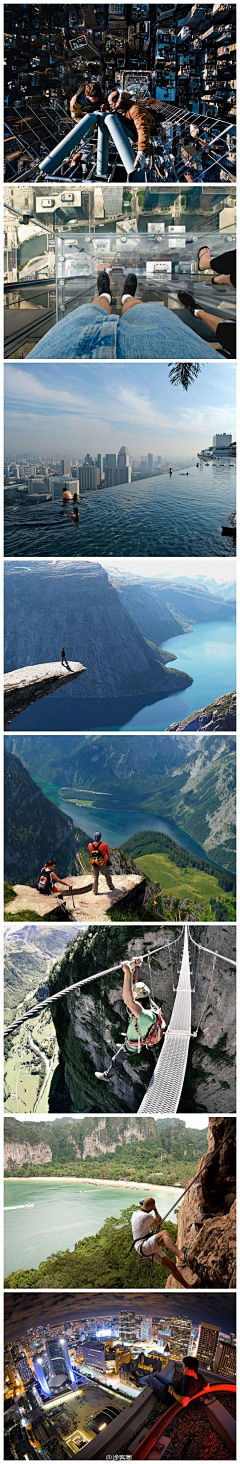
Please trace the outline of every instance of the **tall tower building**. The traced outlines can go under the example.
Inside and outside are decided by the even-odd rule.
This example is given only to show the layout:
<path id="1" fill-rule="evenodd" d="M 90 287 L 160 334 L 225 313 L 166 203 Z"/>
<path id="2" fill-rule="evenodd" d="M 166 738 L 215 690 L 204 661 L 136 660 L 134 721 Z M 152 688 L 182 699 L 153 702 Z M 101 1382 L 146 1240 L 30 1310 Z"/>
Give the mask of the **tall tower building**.
<path id="1" fill-rule="evenodd" d="M 190 1346 L 191 1333 L 192 1325 L 190 1320 L 177 1317 L 172 1317 L 171 1322 L 170 1353 L 169 1351 L 170 1358 L 175 1358 L 175 1360 L 182 1360 L 184 1356 L 188 1354 Z"/>
<path id="2" fill-rule="evenodd" d="M 141 1339 L 141 1331 L 142 1317 L 138 1317 L 131 1313 L 132 1312 L 121 1312 L 119 1320 L 119 1342 L 133 1346 Z"/>
<path id="3" fill-rule="evenodd" d="M 131 463 L 131 458 L 129 450 L 126 446 L 122 446 L 118 453 L 117 464 L 118 468 L 125 468 L 130 467 Z"/>
<path id="4" fill-rule="evenodd" d="M 66 1341 L 64 1337 L 52 1340 L 48 1339 L 45 1345 L 46 1354 L 49 1364 L 51 1376 L 50 1379 L 50 1388 L 58 1389 L 64 1382 L 68 1378 L 71 1383 L 75 1381 L 73 1368 L 71 1364 Z"/>
<path id="5" fill-rule="evenodd" d="M 236 1376 L 236 1346 L 232 1343 L 218 1340 L 216 1351 L 214 1358 L 214 1364 L 213 1371 L 222 1376 L 230 1379 L 235 1380 Z"/>
<path id="6" fill-rule="evenodd" d="M 63 476 L 66 475 L 70 475 L 71 467 L 70 459 L 68 458 L 62 460 L 61 465 L 61 471 Z"/>
<path id="7" fill-rule="evenodd" d="M 200 1327 L 200 1331 L 197 1352 L 197 1357 L 207 1368 L 211 1369 L 218 1342 L 219 1332 L 220 1328 L 203 1322 Z"/>

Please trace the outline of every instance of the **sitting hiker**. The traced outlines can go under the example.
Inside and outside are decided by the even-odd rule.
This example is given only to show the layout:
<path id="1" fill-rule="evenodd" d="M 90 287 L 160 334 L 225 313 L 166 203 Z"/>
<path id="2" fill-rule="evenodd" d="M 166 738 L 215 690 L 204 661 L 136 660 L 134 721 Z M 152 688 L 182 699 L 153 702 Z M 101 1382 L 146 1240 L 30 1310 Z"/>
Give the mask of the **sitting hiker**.
<path id="1" fill-rule="evenodd" d="M 98 891 L 99 873 L 102 872 L 106 880 L 109 890 L 112 891 L 114 887 L 110 871 L 110 852 L 107 843 L 101 843 L 101 832 L 96 832 L 93 843 L 89 843 L 88 847 L 90 852 L 90 860 L 93 873 L 93 882 L 92 891 L 97 897 Z"/>
<path id="2" fill-rule="evenodd" d="M 131 963 L 127 962 L 123 963 L 124 980 L 123 985 L 123 1000 L 131 1016 L 124 1043 L 120 1045 L 107 1070 L 102 1072 L 96 1072 L 94 1075 L 107 1081 L 111 1079 L 117 1064 L 122 1061 L 124 1052 L 140 1053 L 142 1047 L 150 1047 L 160 1043 L 166 1026 L 161 1010 L 152 999 L 147 984 L 137 981 L 133 986 L 133 977 L 135 972 L 138 976 L 142 958 L 135 958 Z"/>
<path id="3" fill-rule="evenodd" d="M 164 1248 L 168 1249 L 181 1262 L 183 1258 L 182 1254 L 169 1235 L 167 1229 L 162 1229 L 162 1219 L 158 1213 L 154 1199 L 150 1198 L 141 1201 L 141 1207 L 133 1213 L 131 1221 L 134 1248 L 143 1259 L 153 1256 L 155 1261 L 177 1280 L 185 1289 L 191 1289 L 191 1284 L 187 1283 L 173 1260 L 166 1256 Z M 155 1217 L 154 1221 L 155 1233 L 150 1228 L 153 1213 Z M 152 1217 L 149 1223 L 149 1216 Z"/>
<path id="4" fill-rule="evenodd" d="M 40 894 L 47 895 L 54 893 L 59 894 L 58 884 L 64 885 L 70 893 L 72 891 L 72 887 L 67 881 L 56 875 L 56 863 L 54 859 L 49 859 L 44 865 L 41 870 L 40 876 L 36 887 Z"/>

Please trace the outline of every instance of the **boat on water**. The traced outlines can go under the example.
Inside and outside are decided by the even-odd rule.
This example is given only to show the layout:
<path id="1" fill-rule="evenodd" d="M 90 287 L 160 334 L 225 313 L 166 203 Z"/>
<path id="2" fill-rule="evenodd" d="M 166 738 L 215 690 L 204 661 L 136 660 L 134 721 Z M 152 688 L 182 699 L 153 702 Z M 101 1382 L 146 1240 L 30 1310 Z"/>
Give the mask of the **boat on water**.
<path id="1" fill-rule="evenodd" d="M 222 525 L 222 536 L 231 536 L 236 541 L 236 510 L 232 510 L 228 516 L 226 523 L 226 525 Z"/>

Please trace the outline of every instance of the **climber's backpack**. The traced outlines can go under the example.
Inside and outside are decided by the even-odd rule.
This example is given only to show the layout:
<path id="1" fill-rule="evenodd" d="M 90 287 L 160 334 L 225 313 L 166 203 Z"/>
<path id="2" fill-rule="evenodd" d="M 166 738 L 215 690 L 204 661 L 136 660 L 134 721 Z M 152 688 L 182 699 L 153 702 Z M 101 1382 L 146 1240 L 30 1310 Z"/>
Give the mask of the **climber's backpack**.
<path id="1" fill-rule="evenodd" d="M 155 1003 L 153 1003 L 150 1012 L 142 1011 L 138 1019 L 133 1017 L 130 1022 L 126 1038 L 126 1047 L 128 1051 L 140 1052 L 143 1047 L 151 1047 L 160 1043 L 165 1027 L 165 1025 L 161 1009 L 156 1007 Z"/>
<path id="2" fill-rule="evenodd" d="M 50 873 L 45 873 L 44 869 L 42 869 L 39 879 L 36 886 L 37 890 L 43 895 L 47 895 L 50 894 L 51 887 L 50 880 Z"/>
<path id="3" fill-rule="evenodd" d="M 90 854 L 90 862 L 92 867 L 100 868 L 105 864 L 104 858 L 100 850 L 99 845 L 93 843 L 92 847 L 92 851 Z"/>

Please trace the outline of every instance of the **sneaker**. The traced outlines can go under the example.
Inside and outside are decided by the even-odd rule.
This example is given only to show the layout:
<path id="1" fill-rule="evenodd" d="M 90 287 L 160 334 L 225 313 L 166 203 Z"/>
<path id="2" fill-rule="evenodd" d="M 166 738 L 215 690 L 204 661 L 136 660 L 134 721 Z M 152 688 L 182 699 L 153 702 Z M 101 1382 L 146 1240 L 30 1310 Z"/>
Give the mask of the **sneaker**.
<path id="1" fill-rule="evenodd" d="M 137 276 L 133 273 L 129 273 L 126 279 L 123 292 L 124 296 L 129 295 L 134 297 L 136 292 L 137 286 Z"/>
<path id="2" fill-rule="evenodd" d="M 197 308 L 196 303 L 194 297 L 190 295 L 190 293 L 183 291 L 178 291 L 178 298 L 181 304 L 190 311 L 193 316 L 196 308 Z"/>
<path id="3" fill-rule="evenodd" d="M 110 1081 L 110 1077 L 109 1079 L 107 1072 L 103 1072 L 95 1071 L 95 1077 L 98 1079 L 105 1081 Z"/>
<path id="4" fill-rule="evenodd" d="M 99 295 L 104 294 L 111 294 L 109 275 L 108 275 L 107 271 L 104 270 L 99 273 L 97 281 L 97 287 Z"/>

